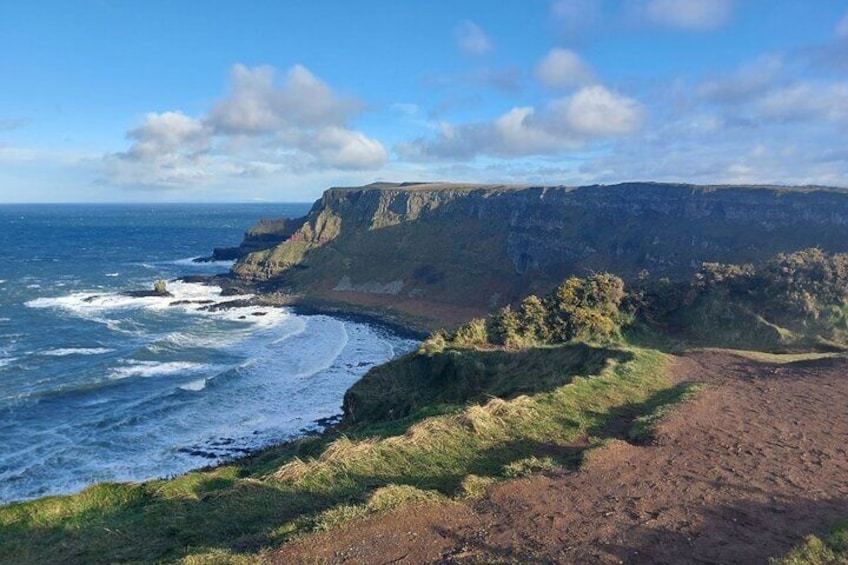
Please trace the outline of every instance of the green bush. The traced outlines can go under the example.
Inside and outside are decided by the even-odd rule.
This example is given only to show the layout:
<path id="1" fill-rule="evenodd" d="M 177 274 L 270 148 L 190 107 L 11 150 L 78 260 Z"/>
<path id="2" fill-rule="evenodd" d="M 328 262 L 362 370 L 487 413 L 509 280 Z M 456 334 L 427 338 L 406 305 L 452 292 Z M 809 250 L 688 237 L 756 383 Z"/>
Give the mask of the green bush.
<path id="1" fill-rule="evenodd" d="M 475 318 L 463 326 L 458 329 L 452 337 L 451 342 L 454 345 L 460 347 L 470 347 L 474 346 L 485 345 L 489 343 L 487 324 L 485 319 L 479 318 Z"/>

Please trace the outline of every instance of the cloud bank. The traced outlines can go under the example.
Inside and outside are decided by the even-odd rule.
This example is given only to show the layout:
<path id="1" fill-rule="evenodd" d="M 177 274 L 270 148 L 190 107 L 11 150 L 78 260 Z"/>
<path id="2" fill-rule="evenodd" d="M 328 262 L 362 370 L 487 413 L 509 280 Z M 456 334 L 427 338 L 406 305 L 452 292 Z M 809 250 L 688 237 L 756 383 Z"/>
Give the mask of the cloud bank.
<path id="1" fill-rule="evenodd" d="M 238 64 L 231 71 L 229 92 L 204 115 L 196 118 L 177 111 L 146 114 L 142 124 L 126 133 L 132 143 L 128 150 L 105 156 L 104 171 L 108 181 L 116 184 L 169 188 L 204 183 L 223 176 L 254 176 L 283 171 L 299 173 L 317 170 L 371 170 L 381 168 L 389 154 L 379 141 L 349 127 L 349 122 L 363 109 L 363 104 L 355 99 L 340 96 L 302 65 L 296 65 L 289 69 L 278 83 L 275 70 L 267 65 L 253 68 Z"/>
<path id="2" fill-rule="evenodd" d="M 422 138 L 399 146 L 398 151 L 402 156 L 414 160 L 455 160 L 468 159 L 481 155 L 505 158 L 535 155 L 555 154 L 582 148 L 594 141 L 631 133 L 640 127 L 643 117 L 643 107 L 635 100 L 611 91 L 600 85 L 592 85 L 580 89 L 571 95 L 553 99 L 538 109 L 532 106 L 516 107 L 490 121 L 455 125 L 443 123 L 439 134 L 434 138 Z"/>

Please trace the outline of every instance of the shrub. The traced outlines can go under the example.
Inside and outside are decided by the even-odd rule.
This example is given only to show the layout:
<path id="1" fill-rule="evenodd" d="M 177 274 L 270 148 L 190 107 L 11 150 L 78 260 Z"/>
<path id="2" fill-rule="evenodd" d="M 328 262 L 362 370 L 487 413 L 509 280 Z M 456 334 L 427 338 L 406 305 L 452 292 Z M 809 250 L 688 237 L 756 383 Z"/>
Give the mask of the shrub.
<path id="1" fill-rule="evenodd" d="M 418 348 L 419 353 L 427 354 L 430 355 L 442 352 L 446 348 L 448 343 L 445 332 L 441 330 L 439 330 L 430 335 Z"/>
<path id="2" fill-rule="evenodd" d="M 460 347 L 468 347 L 488 344 L 489 340 L 486 320 L 481 318 L 475 318 L 463 326 L 458 329 L 452 337 L 451 344 Z"/>
<path id="3" fill-rule="evenodd" d="M 519 315 L 508 305 L 503 308 L 490 320 L 489 333 L 492 337 L 494 343 L 508 347 L 520 347 L 524 342 L 521 331 L 521 321 Z"/>
<path id="4" fill-rule="evenodd" d="M 608 273 L 600 273 L 586 279 L 574 277 L 568 279 L 557 288 L 548 299 L 548 326 L 550 333 L 550 342 L 565 342 L 575 339 L 608 339 L 619 332 L 621 318 L 619 307 L 625 296 L 624 284 L 621 279 Z"/>

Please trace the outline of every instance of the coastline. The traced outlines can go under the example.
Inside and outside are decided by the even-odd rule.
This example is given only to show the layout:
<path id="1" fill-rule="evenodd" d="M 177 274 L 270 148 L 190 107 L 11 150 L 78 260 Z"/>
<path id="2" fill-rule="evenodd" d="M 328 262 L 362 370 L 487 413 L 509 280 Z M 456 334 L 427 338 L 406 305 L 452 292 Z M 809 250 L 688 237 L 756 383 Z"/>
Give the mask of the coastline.
<path id="1" fill-rule="evenodd" d="M 350 321 L 359 322 L 387 329 L 403 337 L 418 340 L 426 339 L 435 328 L 447 325 L 437 320 L 417 316 L 391 308 L 361 305 L 302 294 L 293 294 L 274 289 L 264 288 L 267 284 L 258 284 L 236 279 L 230 273 L 214 275 L 180 277 L 176 280 L 199 283 L 221 287 L 223 296 L 232 296 L 235 302 L 241 295 L 250 294 L 255 295 L 244 303 L 252 305 L 289 308 L 298 315 L 327 315 Z"/>

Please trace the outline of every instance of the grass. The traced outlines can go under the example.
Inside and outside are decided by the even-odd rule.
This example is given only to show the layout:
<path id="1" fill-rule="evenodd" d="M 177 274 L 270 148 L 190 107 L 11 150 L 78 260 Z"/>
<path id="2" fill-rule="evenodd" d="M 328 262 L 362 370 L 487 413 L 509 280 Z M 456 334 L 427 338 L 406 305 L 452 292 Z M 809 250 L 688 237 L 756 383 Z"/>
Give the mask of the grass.
<path id="1" fill-rule="evenodd" d="M 751 350 L 731 350 L 715 348 L 699 348 L 700 351 L 716 351 L 731 352 L 735 355 L 756 361 L 773 364 L 788 364 L 798 362 L 819 360 L 844 356 L 845 352 L 813 352 L 791 353 L 773 353 Z"/>
<path id="2" fill-rule="evenodd" d="M 583 450 L 614 432 L 622 410 L 637 417 L 655 411 L 659 405 L 675 400 L 666 370 L 666 356 L 654 350 L 595 348 L 605 352 L 606 363 L 564 367 L 565 372 L 577 370 L 548 389 L 461 406 L 428 407 L 397 421 L 373 423 L 349 430 L 346 436 L 315 437 L 284 445 L 238 463 L 145 484 L 100 484 L 73 496 L 47 498 L 0 508 L 0 562 L 31 563 L 101 563 L 126 562 L 242 563 L 261 558 L 261 552 L 305 532 L 333 527 L 354 518 L 382 512 L 402 504 L 415 504 L 480 496 L 491 483 L 504 477 L 578 463 Z M 522 367 L 502 364 L 502 371 L 518 372 Z M 552 365 L 564 354 L 551 349 Z"/>
<path id="3" fill-rule="evenodd" d="M 770 565 L 843 565 L 848 564 L 848 522 L 843 522 L 832 529 L 823 539 L 816 536 L 808 536 L 803 543 L 793 549 L 786 556 L 770 559 Z"/>

